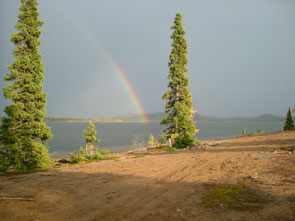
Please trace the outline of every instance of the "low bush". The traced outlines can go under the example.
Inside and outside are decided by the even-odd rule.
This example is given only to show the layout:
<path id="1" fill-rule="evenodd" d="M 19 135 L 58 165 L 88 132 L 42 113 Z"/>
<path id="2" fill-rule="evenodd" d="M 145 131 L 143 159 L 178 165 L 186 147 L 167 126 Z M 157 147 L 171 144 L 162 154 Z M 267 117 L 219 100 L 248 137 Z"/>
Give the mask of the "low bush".
<path id="1" fill-rule="evenodd" d="M 153 152 L 168 151 L 174 151 L 178 149 L 172 147 L 170 148 L 166 145 L 160 145 L 160 146 L 152 148 L 148 148 L 147 151 L 149 152 Z"/>
<path id="2" fill-rule="evenodd" d="M 85 161 L 91 161 L 107 159 L 111 157 L 110 152 L 111 151 L 104 150 L 98 151 L 98 148 L 92 147 L 91 153 L 86 153 L 86 150 L 82 147 L 80 147 L 80 149 L 78 153 L 75 153 L 75 152 L 71 154 L 72 163 L 77 163 Z"/>
<path id="3" fill-rule="evenodd" d="M 266 133 L 262 130 L 257 130 L 259 131 L 255 131 L 251 134 L 254 135 L 262 134 Z"/>
<path id="4" fill-rule="evenodd" d="M 173 147 L 178 149 L 182 149 L 187 148 L 196 144 L 197 142 L 197 140 L 193 137 L 181 137 L 179 136 L 174 139 Z"/>
<path id="5" fill-rule="evenodd" d="M 7 160 L 4 155 L 0 154 L 0 173 L 3 172 L 7 171 L 9 167 L 9 162 L 8 164 Z"/>

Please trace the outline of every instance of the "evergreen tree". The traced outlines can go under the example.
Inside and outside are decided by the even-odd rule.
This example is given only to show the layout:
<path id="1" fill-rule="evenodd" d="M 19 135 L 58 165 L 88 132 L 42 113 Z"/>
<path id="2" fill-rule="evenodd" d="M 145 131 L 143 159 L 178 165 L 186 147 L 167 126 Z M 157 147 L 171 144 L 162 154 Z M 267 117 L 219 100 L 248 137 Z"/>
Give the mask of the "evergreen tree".
<path id="1" fill-rule="evenodd" d="M 46 99 L 47 94 L 43 92 L 43 75 L 44 69 L 42 59 L 38 47 L 42 41 L 39 40 L 41 33 L 40 28 L 44 22 L 39 20 L 38 5 L 37 0 L 21 0 L 20 12 L 18 16 L 18 21 L 15 26 L 17 33 L 12 34 L 10 41 L 14 43 L 15 47 L 13 52 L 15 59 L 8 67 L 10 74 L 5 75 L 4 80 L 12 83 L 3 89 L 4 97 L 13 101 L 4 110 L 7 116 L 3 120 L 2 124 L 0 127 L 0 139 L 1 143 L 0 152 L 0 163 L 2 172 L 9 169 L 21 171 L 50 167 L 50 156 L 48 152 L 48 148 L 45 144 L 52 136 L 50 128 L 43 122 L 46 112 L 45 108 L 47 100 Z"/>
<path id="2" fill-rule="evenodd" d="M 288 110 L 285 122 L 284 130 L 286 131 L 287 130 L 293 130 L 295 129 L 294 124 L 293 118 L 292 117 L 291 110 L 289 107 L 289 110 Z"/>
<path id="3" fill-rule="evenodd" d="M 89 124 L 87 128 L 88 129 L 84 129 L 83 134 L 83 135 L 85 138 L 85 143 L 86 155 L 92 154 L 91 152 L 95 150 L 97 150 L 98 149 L 94 147 L 92 143 L 99 143 L 100 141 L 101 140 L 96 138 L 97 130 L 95 129 L 95 125 L 93 123 L 89 123 Z"/>
<path id="4" fill-rule="evenodd" d="M 87 128 L 88 129 L 84 129 L 83 134 L 83 136 L 85 137 L 85 141 L 86 145 L 88 143 L 99 143 L 100 141 L 100 140 L 96 138 L 97 130 L 96 131 L 95 126 L 94 124 L 90 122 Z"/>
<path id="5" fill-rule="evenodd" d="M 184 148 L 189 146 L 195 143 L 195 138 L 192 136 L 197 132 L 193 118 L 192 97 L 189 91 L 188 84 L 189 86 L 189 80 L 186 74 L 189 70 L 186 67 L 188 62 L 187 55 L 187 43 L 185 37 L 185 31 L 182 25 L 182 15 L 178 12 L 175 19 L 174 24 L 171 28 L 175 32 L 171 35 L 172 43 L 172 49 L 170 54 L 168 68 L 169 66 L 169 73 L 168 78 L 169 82 L 168 86 L 170 89 L 164 94 L 162 98 L 167 101 L 165 108 L 166 115 L 160 124 L 168 126 L 164 131 L 168 139 L 174 139 L 174 146 L 178 148 Z"/>
<path id="6" fill-rule="evenodd" d="M 77 153 L 73 152 L 71 155 L 72 161 L 73 162 L 77 163 L 82 161 L 101 160 L 106 158 L 109 157 L 110 152 L 109 151 L 105 151 L 103 150 L 99 152 L 99 148 L 98 146 L 94 146 L 93 143 L 99 143 L 100 141 L 101 140 L 96 138 L 97 131 L 94 124 L 90 122 L 86 130 L 84 128 L 83 135 L 85 139 L 85 150 L 81 145 L 79 152 Z"/>

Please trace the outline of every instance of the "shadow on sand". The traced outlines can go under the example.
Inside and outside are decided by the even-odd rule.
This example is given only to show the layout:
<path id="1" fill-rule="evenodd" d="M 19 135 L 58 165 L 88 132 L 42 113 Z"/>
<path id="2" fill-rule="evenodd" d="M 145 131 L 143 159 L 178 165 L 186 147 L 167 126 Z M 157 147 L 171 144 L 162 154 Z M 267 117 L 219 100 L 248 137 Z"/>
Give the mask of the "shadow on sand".
<path id="1" fill-rule="evenodd" d="M 152 173 L 149 177 L 128 174 L 128 171 L 123 172 L 126 174 L 103 173 L 80 172 L 80 167 L 89 166 L 93 168 L 100 164 L 94 163 L 86 165 L 80 165 L 71 167 L 71 172 L 66 171 L 70 169 L 58 170 L 53 170 L 41 173 L 35 173 L 8 177 L 0 176 L 0 190 L 1 196 L 23 196 L 28 195 L 33 196 L 34 201 L 30 202 L 16 201 L 8 201 L 0 200 L 0 214 L 1 220 L 92 220 L 205 220 L 295 220 L 295 212 L 292 208 L 295 204 L 295 199 L 290 196 L 276 196 L 270 195 L 266 189 L 255 189 L 249 188 L 261 197 L 266 197 L 269 201 L 262 209 L 252 210 L 230 210 L 225 207 L 208 208 L 203 205 L 202 198 L 208 192 L 208 188 L 214 183 L 194 183 L 179 181 L 169 181 L 165 178 L 162 179 L 154 178 Z"/>

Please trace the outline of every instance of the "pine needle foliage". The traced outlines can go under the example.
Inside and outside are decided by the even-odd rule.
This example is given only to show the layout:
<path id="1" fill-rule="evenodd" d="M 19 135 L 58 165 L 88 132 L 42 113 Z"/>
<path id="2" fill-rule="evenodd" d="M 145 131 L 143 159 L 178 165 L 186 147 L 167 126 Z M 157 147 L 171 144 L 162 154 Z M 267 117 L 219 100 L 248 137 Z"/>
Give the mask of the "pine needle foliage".
<path id="1" fill-rule="evenodd" d="M 37 0 L 21 0 L 20 12 L 18 16 L 18 21 L 15 26 L 18 32 L 12 34 L 10 40 L 15 46 L 13 53 L 15 60 L 7 67 L 11 73 L 4 77 L 5 82 L 11 82 L 8 86 L 3 89 L 4 97 L 12 101 L 4 110 L 7 116 L 4 118 L 0 127 L 0 139 L 1 143 L 0 150 L 0 170 L 5 171 L 9 170 L 24 171 L 45 168 L 49 167 L 51 163 L 48 148 L 45 144 L 52 136 L 51 130 L 43 121 L 46 114 L 46 98 L 47 94 L 43 92 L 43 85 L 44 75 L 43 77 L 44 68 L 41 56 L 38 48 L 41 42 L 39 39 L 41 34 L 40 28 L 44 22 L 38 19 L 39 14 Z"/>
<path id="2" fill-rule="evenodd" d="M 290 130 L 294 130 L 295 128 L 294 123 L 291 112 L 291 111 L 290 107 L 289 110 L 288 110 L 285 122 L 284 129 L 285 131 Z"/>
<path id="3" fill-rule="evenodd" d="M 95 129 L 95 125 L 93 123 L 89 123 L 89 124 L 86 130 L 85 128 L 83 132 L 84 139 L 85 137 L 85 142 L 86 144 L 95 143 L 99 143 L 100 141 L 101 140 L 96 138 L 97 130 Z"/>
<path id="4" fill-rule="evenodd" d="M 167 127 L 164 132 L 168 139 L 172 139 L 174 142 L 174 147 L 181 148 L 185 148 L 189 146 L 194 144 L 196 140 L 193 136 L 197 131 L 193 119 L 192 96 L 188 89 L 189 84 L 189 80 L 186 74 L 188 71 L 187 67 L 188 61 L 187 57 L 188 49 L 187 51 L 188 46 L 185 37 L 185 31 L 182 25 L 182 15 L 179 13 L 177 13 L 175 19 L 174 24 L 170 29 L 174 30 L 171 36 L 172 41 L 172 49 L 170 54 L 168 68 L 169 66 L 169 73 L 168 78 L 169 82 L 168 86 L 169 90 L 163 95 L 162 99 L 166 101 L 165 111 L 167 115 L 164 118 L 161 123 L 162 125 L 166 125 Z"/>
<path id="5" fill-rule="evenodd" d="M 86 155 L 92 155 L 98 151 L 98 146 L 94 146 L 93 143 L 100 143 L 100 139 L 97 139 L 96 137 L 97 131 L 94 124 L 90 122 L 87 128 L 88 129 L 84 129 L 83 134 L 83 135 L 85 138 L 85 147 Z"/>

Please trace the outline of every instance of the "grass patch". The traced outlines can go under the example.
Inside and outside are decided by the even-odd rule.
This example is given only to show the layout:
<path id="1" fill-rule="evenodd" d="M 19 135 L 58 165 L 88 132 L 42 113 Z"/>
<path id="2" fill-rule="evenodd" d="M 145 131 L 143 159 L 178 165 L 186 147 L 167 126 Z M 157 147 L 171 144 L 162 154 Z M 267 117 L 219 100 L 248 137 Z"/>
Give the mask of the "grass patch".
<path id="1" fill-rule="evenodd" d="M 170 152 L 171 151 L 175 151 L 178 149 L 176 148 L 172 148 L 174 147 L 170 148 L 167 146 L 158 146 L 160 147 L 156 147 L 147 149 L 148 152 L 154 152 L 169 151 Z"/>
<path id="2" fill-rule="evenodd" d="M 221 207 L 230 209 L 239 210 L 248 210 L 252 211 L 253 210 L 262 209 L 266 201 L 263 197 L 257 194 L 257 192 L 252 191 L 244 187 L 236 185 L 214 185 L 209 188 L 208 192 L 202 199 L 202 204 L 207 207 L 212 208 L 221 208 Z"/>

